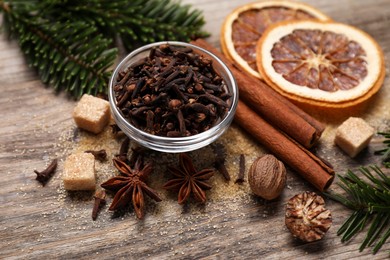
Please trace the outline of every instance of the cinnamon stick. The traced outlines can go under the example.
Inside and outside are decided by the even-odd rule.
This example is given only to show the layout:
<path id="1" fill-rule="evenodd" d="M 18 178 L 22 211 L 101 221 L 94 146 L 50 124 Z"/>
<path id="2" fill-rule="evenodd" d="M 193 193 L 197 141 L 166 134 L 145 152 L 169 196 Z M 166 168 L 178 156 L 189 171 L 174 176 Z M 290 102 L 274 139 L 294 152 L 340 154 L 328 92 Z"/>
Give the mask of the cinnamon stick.
<path id="1" fill-rule="evenodd" d="M 278 99 L 306 121 L 317 130 L 317 134 L 319 134 L 318 139 L 320 138 L 322 133 L 325 129 L 325 128 L 324 124 L 323 124 L 311 116 L 295 105 L 288 100 L 283 96 L 278 93 L 270 87 L 266 86 L 267 91 L 276 98 Z M 264 85 L 266 84 L 261 81 L 260 81 L 259 85 Z"/>
<path id="2" fill-rule="evenodd" d="M 232 62 L 223 56 L 220 52 L 205 41 L 200 39 L 199 39 L 191 43 L 209 51 L 217 56 L 226 64 L 233 74 L 238 85 L 240 98 L 242 100 L 254 110 L 273 125 L 294 139 L 306 148 L 311 148 L 318 140 L 324 130 L 324 126 L 322 124 L 280 95 L 260 80 L 253 77 L 237 68 Z"/>
<path id="3" fill-rule="evenodd" d="M 241 101 L 239 101 L 234 120 L 244 129 L 260 143 L 268 149 L 277 157 L 288 165 L 320 191 L 324 191 L 331 185 L 335 174 L 333 169 L 328 164 L 324 162 L 309 151 L 286 136 L 272 126 L 249 107 Z"/>

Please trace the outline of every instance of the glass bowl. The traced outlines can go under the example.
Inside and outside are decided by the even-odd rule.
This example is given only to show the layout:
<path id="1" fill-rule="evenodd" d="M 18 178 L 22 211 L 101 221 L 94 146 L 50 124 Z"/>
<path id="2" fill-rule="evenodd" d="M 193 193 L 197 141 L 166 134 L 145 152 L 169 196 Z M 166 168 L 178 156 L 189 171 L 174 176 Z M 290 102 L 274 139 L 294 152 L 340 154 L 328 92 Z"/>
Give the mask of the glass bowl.
<path id="1" fill-rule="evenodd" d="M 108 95 L 112 114 L 115 121 L 118 126 L 127 136 L 143 146 L 158 151 L 172 153 L 178 153 L 192 151 L 203 147 L 213 142 L 223 134 L 229 127 L 234 117 L 238 101 L 238 88 L 235 80 L 231 72 L 228 68 L 218 57 L 204 49 L 188 43 L 172 41 L 165 41 L 149 44 L 135 50 L 125 57 L 118 65 L 114 71 L 109 84 L 109 91 Z M 221 119 L 218 124 L 203 132 L 194 135 L 183 137 L 169 137 L 154 135 L 146 132 L 132 125 L 122 114 L 116 105 L 114 89 L 118 73 L 122 71 L 137 61 L 148 56 L 151 49 L 162 44 L 168 44 L 172 46 L 185 47 L 191 48 L 195 53 L 200 54 L 212 60 L 214 69 L 225 82 L 228 92 L 232 95 L 228 102 L 230 106 L 224 118 Z"/>

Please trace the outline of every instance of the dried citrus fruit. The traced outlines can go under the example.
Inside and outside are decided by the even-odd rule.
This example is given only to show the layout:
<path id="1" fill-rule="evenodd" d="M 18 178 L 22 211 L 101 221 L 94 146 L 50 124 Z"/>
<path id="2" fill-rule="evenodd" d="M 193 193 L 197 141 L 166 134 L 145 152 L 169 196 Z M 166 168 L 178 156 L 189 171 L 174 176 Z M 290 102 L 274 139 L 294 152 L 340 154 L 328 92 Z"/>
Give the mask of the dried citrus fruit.
<path id="1" fill-rule="evenodd" d="M 221 38 L 221 44 L 222 50 L 229 58 L 233 60 L 242 68 L 254 76 L 260 77 L 256 63 L 256 46 L 257 42 L 262 36 L 265 30 L 271 25 L 281 21 L 316 19 L 323 20 L 330 20 L 330 18 L 311 6 L 305 4 L 294 2 L 273 0 L 275 1 L 267 1 L 248 4 L 235 9 L 232 13 L 227 16 L 222 27 Z"/>
<path id="2" fill-rule="evenodd" d="M 379 46 L 372 37 L 357 28 L 344 24 L 332 22 L 304 21 L 296 21 L 292 22 L 283 22 L 276 24 L 265 32 L 262 39 L 257 44 L 257 64 L 260 72 L 266 82 L 272 87 L 292 100 L 318 107 L 339 108 L 353 106 L 366 100 L 378 91 L 383 82 L 385 73 L 383 54 Z"/>

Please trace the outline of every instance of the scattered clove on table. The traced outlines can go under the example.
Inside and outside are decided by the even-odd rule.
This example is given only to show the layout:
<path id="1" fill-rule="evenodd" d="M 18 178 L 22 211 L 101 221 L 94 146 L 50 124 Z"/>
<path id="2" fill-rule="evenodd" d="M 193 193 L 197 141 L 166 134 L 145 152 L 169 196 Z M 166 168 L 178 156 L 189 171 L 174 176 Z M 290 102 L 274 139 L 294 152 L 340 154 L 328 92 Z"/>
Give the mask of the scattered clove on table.
<path id="1" fill-rule="evenodd" d="M 86 150 L 85 153 L 90 153 L 94 156 L 96 160 L 98 160 L 102 162 L 106 160 L 107 158 L 107 154 L 105 149 L 100 149 L 102 150 Z"/>
<path id="2" fill-rule="evenodd" d="M 231 178 L 229 173 L 227 170 L 225 165 L 226 155 L 225 147 L 221 144 L 220 143 L 216 143 L 211 146 L 216 156 L 214 164 L 215 168 L 223 175 L 226 181 L 230 181 Z"/>
<path id="3" fill-rule="evenodd" d="M 95 220 L 96 220 L 98 213 L 103 206 L 105 205 L 106 201 L 105 199 L 106 195 L 105 191 L 104 190 L 100 190 L 96 192 L 94 196 L 94 204 L 92 212 L 92 219 Z"/>
<path id="4" fill-rule="evenodd" d="M 47 182 L 52 176 L 54 174 L 57 167 L 57 159 L 53 159 L 52 161 L 46 169 L 40 172 L 36 170 L 33 171 L 37 174 L 36 180 L 39 181 L 44 187 Z"/>
<path id="5" fill-rule="evenodd" d="M 242 183 L 246 180 L 244 180 L 245 172 L 245 158 L 244 154 L 242 154 L 240 155 L 239 164 L 239 170 L 237 178 L 235 181 L 236 184 L 239 183 L 241 184 Z"/>
<path id="6" fill-rule="evenodd" d="M 130 145 L 130 138 L 126 136 L 122 142 L 120 147 L 119 154 L 116 155 L 116 158 L 122 161 L 127 161 L 128 152 Z"/>

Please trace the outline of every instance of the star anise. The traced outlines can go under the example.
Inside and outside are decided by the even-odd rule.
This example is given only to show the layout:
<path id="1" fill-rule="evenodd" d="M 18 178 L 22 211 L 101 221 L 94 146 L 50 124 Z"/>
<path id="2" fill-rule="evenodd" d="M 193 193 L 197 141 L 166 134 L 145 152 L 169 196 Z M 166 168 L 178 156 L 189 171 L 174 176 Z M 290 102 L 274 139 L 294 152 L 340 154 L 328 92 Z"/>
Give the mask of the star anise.
<path id="1" fill-rule="evenodd" d="M 132 200 L 134 208 L 136 214 L 139 219 L 142 219 L 144 215 L 144 197 L 143 192 L 156 201 L 160 203 L 161 199 L 157 193 L 157 192 L 152 189 L 145 184 L 146 179 L 152 170 L 152 164 L 148 163 L 143 167 L 143 162 L 142 157 L 138 157 L 133 169 L 123 161 L 114 158 L 113 161 L 114 166 L 120 171 L 121 175 L 112 178 L 100 185 L 106 190 L 116 191 L 116 194 L 110 207 L 109 210 L 116 210 L 125 206 Z"/>
<path id="2" fill-rule="evenodd" d="M 179 155 L 179 168 L 169 167 L 168 166 L 168 170 L 176 177 L 168 182 L 163 186 L 166 189 L 175 189 L 179 190 L 178 197 L 178 203 L 183 204 L 189 197 L 191 193 L 197 201 L 204 203 L 206 201 L 206 197 L 205 190 L 211 189 L 211 185 L 206 182 L 214 175 L 214 169 L 206 169 L 199 171 L 196 170 L 191 159 L 187 154 L 183 153 Z"/>

